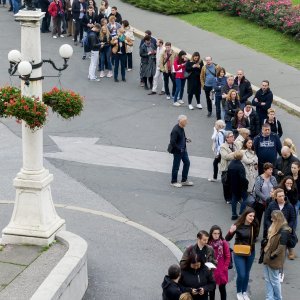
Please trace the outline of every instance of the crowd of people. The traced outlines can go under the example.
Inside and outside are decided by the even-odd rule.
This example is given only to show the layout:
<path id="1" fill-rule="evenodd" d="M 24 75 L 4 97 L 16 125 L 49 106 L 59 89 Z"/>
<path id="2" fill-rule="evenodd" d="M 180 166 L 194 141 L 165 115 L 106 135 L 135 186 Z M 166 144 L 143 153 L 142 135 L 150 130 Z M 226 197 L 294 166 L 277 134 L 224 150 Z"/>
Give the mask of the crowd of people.
<path id="1" fill-rule="evenodd" d="M 187 82 L 187 108 L 193 110 L 193 97 L 196 101 L 196 108 L 203 109 L 200 99 L 202 90 L 205 96 L 207 109 L 207 117 L 212 117 L 214 105 L 216 120 L 212 134 L 214 160 L 212 178 L 207 178 L 211 182 L 217 182 L 220 171 L 224 199 L 231 207 L 233 224 L 224 238 L 220 227 L 216 225 L 211 228 L 208 234 L 204 229 L 198 233 L 196 244 L 186 249 L 179 265 L 171 265 L 162 285 L 164 300 L 191 299 L 207 299 L 214 300 L 216 284 L 219 288 L 221 300 L 226 300 L 226 285 L 228 281 L 228 270 L 232 265 L 232 259 L 237 272 L 236 289 L 238 300 L 250 300 L 247 291 L 250 271 L 255 255 L 255 246 L 261 227 L 263 227 L 263 236 L 260 262 L 264 264 L 264 274 L 266 285 L 266 299 L 282 299 L 280 283 L 283 279 L 283 266 L 287 250 L 289 259 L 295 259 L 295 233 L 300 204 L 300 164 L 293 141 L 289 138 L 285 138 L 282 143 L 283 130 L 281 122 L 276 118 L 276 110 L 272 107 L 273 97 L 268 80 L 263 80 L 260 88 L 254 96 L 250 81 L 246 78 L 243 69 L 237 70 L 236 76 L 228 75 L 223 67 L 213 62 L 212 56 L 206 56 L 203 62 L 199 52 L 194 52 L 190 58 L 184 50 L 176 54 L 172 48 L 172 44 L 153 37 L 149 29 L 139 44 L 140 63 L 139 68 L 140 86 L 149 91 L 148 95 L 164 95 L 176 107 L 182 107 L 184 103 L 184 90 Z M 122 81 L 126 82 L 126 73 L 133 69 L 133 48 L 135 40 L 133 31 L 128 21 L 123 19 L 116 6 L 110 6 L 107 0 L 102 0 L 99 8 L 94 0 L 36 0 L 34 4 L 46 13 L 41 25 L 41 33 L 52 32 L 52 38 L 62 38 L 66 35 L 73 38 L 74 46 L 82 45 L 82 60 L 90 58 L 88 80 L 97 81 L 104 77 L 113 77 L 115 82 L 119 82 L 119 67 Z M 184 129 L 187 123 L 187 116 L 180 115 L 172 131 L 168 151 L 173 154 L 173 163 L 171 181 L 172 187 L 194 186 L 188 179 L 190 163 L 186 145 L 191 140 L 186 138 Z M 20 0 L 9 0 L 10 6 L 9 11 L 17 13 L 21 6 Z M 178 182 L 178 173 L 181 161 L 183 162 L 182 179 Z M 236 235 L 232 255 L 228 242 Z M 0 5 L 6 6 L 6 0 L 1 0 Z"/>

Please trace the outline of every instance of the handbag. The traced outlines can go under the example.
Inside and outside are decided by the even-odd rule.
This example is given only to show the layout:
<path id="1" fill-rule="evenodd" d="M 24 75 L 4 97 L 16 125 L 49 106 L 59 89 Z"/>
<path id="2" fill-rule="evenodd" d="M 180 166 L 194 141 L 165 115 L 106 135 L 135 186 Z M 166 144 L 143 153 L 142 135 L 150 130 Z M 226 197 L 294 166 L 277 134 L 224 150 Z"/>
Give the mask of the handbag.
<path id="1" fill-rule="evenodd" d="M 184 71 L 184 78 L 186 79 L 190 77 L 188 76 L 190 76 L 192 72 L 190 72 Z"/>
<path id="2" fill-rule="evenodd" d="M 294 229 L 291 230 L 293 231 L 289 234 L 287 244 L 286 243 L 287 247 L 288 248 L 295 248 L 295 247 L 298 242 L 298 238 Z"/>
<path id="3" fill-rule="evenodd" d="M 169 153 L 173 153 L 173 145 L 172 147 L 171 143 L 169 143 L 167 150 Z"/>
<path id="4" fill-rule="evenodd" d="M 251 232 L 250 245 L 247 245 L 235 244 L 233 248 L 233 252 L 237 255 L 244 256 L 250 256 L 251 254 L 251 247 L 253 239 L 253 228 L 251 225 Z"/>

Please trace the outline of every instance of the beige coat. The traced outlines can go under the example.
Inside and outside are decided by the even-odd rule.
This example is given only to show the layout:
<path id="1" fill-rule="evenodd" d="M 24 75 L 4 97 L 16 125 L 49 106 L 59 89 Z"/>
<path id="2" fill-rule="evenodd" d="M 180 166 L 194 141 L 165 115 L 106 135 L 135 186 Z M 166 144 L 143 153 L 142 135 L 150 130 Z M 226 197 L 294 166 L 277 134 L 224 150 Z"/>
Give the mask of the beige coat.
<path id="1" fill-rule="evenodd" d="M 256 177 L 258 176 L 258 172 L 255 168 L 255 164 L 256 166 L 258 162 L 258 159 L 254 151 L 244 150 L 242 150 L 243 154 L 242 162 L 244 166 L 246 173 L 246 177 L 249 183 L 248 186 L 248 192 L 252 192 L 253 187 L 255 183 Z"/>
<path id="2" fill-rule="evenodd" d="M 243 146 L 244 141 L 245 139 L 240 135 L 238 135 L 234 142 L 235 148 L 236 146 L 236 151 L 241 150 Z"/>
<path id="3" fill-rule="evenodd" d="M 166 50 L 164 50 L 161 55 L 160 57 L 159 66 L 160 70 L 163 72 L 167 73 L 168 71 L 167 67 L 167 63 L 164 64 L 166 52 Z M 176 56 L 175 52 L 171 49 L 171 55 L 169 59 L 171 66 L 172 67 L 174 63 L 174 60 Z"/>
<path id="4" fill-rule="evenodd" d="M 233 151 L 229 148 L 229 144 L 226 142 L 220 146 L 221 161 L 220 164 L 220 170 L 221 172 L 226 171 L 228 170 L 228 166 L 231 160 L 232 161 L 234 158 L 234 151 L 236 150 L 234 144 L 233 147 Z"/>

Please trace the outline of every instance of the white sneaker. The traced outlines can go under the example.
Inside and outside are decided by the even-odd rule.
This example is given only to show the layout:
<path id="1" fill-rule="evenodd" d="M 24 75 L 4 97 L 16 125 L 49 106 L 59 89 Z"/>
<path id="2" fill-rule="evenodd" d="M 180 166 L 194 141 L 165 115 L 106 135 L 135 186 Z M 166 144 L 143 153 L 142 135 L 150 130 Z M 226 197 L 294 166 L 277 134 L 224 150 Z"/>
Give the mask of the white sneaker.
<path id="1" fill-rule="evenodd" d="M 53 38 L 56 39 L 58 37 L 55 35 L 53 35 Z"/>
<path id="2" fill-rule="evenodd" d="M 132 71 L 132 69 L 128 68 L 130 69 L 127 69 L 128 72 Z"/>
<path id="3" fill-rule="evenodd" d="M 181 188 L 182 186 L 182 184 L 177 182 L 175 183 L 171 183 L 172 186 L 177 188 Z"/>
<path id="4" fill-rule="evenodd" d="M 173 105 L 177 107 L 181 106 L 180 105 L 180 103 L 176 102 L 174 102 Z"/>
<path id="5" fill-rule="evenodd" d="M 170 96 L 166 96 L 166 99 L 169 100 L 172 98 Z"/>
<path id="6" fill-rule="evenodd" d="M 105 77 L 104 71 L 100 71 L 100 78 L 101 78 Z"/>
<path id="7" fill-rule="evenodd" d="M 244 300 L 250 300 L 250 299 L 247 293 L 245 291 L 242 295 Z"/>
<path id="8" fill-rule="evenodd" d="M 177 101 L 177 102 L 181 104 L 184 104 L 184 101 L 180 99 Z"/>
<path id="9" fill-rule="evenodd" d="M 189 108 L 191 110 L 195 109 L 194 108 L 190 103 Z"/>
<path id="10" fill-rule="evenodd" d="M 60 37 L 63 38 L 64 38 L 64 35 L 61 34 Z"/>
<path id="11" fill-rule="evenodd" d="M 90 79 L 90 81 L 93 81 L 100 82 L 100 78 L 97 78 L 97 77 L 93 79 Z"/>
<path id="12" fill-rule="evenodd" d="M 112 71 L 110 71 L 107 73 L 107 77 L 110 78 L 113 76 Z"/>
<path id="13" fill-rule="evenodd" d="M 241 293 L 237 293 L 237 300 L 244 300 L 243 294 Z"/>
<path id="14" fill-rule="evenodd" d="M 202 109 L 203 108 L 201 104 L 197 104 L 197 108 L 200 109 Z"/>
<path id="15" fill-rule="evenodd" d="M 211 182 L 217 182 L 217 180 L 213 178 L 208 178 L 208 181 Z"/>
<path id="16" fill-rule="evenodd" d="M 279 282 L 282 283 L 284 279 L 284 273 L 279 273 Z"/>
<path id="17" fill-rule="evenodd" d="M 184 181 L 186 182 L 181 182 L 181 185 L 184 186 L 192 186 L 195 184 L 193 182 L 189 181 Z"/>

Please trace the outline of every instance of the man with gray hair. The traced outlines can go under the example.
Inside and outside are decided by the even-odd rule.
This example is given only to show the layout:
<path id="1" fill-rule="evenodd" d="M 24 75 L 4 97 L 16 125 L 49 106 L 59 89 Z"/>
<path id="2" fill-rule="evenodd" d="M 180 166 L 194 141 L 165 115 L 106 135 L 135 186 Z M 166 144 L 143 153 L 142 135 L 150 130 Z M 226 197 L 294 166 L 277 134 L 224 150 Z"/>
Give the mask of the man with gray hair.
<path id="1" fill-rule="evenodd" d="M 281 156 L 278 157 L 275 164 L 274 173 L 277 180 L 279 182 L 286 176 L 291 174 L 291 166 L 293 162 L 299 162 L 299 159 L 292 154 L 290 148 L 286 146 L 283 146 L 281 150 Z"/>
<path id="2" fill-rule="evenodd" d="M 183 186 L 191 186 L 194 184 L 187 180 L 190 165 L 190 161 L 188 155 L 186 147 L 186 143 L 192 142 L 191 140 L 186 138 L 184 128 L 187 123 L 187 116 L 183 115 L 179 115 L 178 119 L 178 123 L 174 126 L 170 135 L 170 143 L 168 147 L 168 152 L 173 154 L 173 163 L 172 172 L 171 185 L 175 187 L 180 188 Z M 182 160 L 183 164 L 182 177 L 181 183 L 177 182 L 177 178 L 181 160 Z"/>

